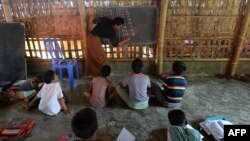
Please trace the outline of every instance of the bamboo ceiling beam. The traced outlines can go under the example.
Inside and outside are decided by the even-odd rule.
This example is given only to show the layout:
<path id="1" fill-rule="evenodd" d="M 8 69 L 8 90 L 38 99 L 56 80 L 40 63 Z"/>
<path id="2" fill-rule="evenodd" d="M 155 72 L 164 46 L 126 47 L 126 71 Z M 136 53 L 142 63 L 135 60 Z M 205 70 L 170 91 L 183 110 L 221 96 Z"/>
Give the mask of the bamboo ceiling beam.
<path id="1" fill-rule="evenodd" d="M 161 0 L 161 5 L 159 25 L 158 31 L 158 35 L 157 50 L 157 62 L 158 68 L 157 72 L 158 74 L 162 74 L 163 70 L 163 55 L 164 41 L 164 37 L 166 21 L 167 12 L 168 6 L 168 1 L 170 0 Z"/>
<path id="2" fill-rule="evenodd" d="M 233 56 L 232 56 L 230 64 L 229 69 L 228 75 L 231 76 L 233 76 L 235 73 L 237 67 L 240 54 L 241 51 L 243 47 L 243 43 L 245 39 L 245 37 L 249 23 L 250 17 L 250 1 L 248 1 L 247 4 L 245 12 L 245 16 L 243 18 L 242 23 L 240 27 L 241 27 L 239 33 L 240 34 L 236 36 L 238 37 L 237 39 L 233 54 Z"/>
<path id="3" fill-rule="evenodd" d="M 13 22 L 14 20 L 12 14 L 11 15 L 11 10 L 9 0 L 2 0 L 2 4 L 4 15 L 7 23 L 8 22 Z"/>

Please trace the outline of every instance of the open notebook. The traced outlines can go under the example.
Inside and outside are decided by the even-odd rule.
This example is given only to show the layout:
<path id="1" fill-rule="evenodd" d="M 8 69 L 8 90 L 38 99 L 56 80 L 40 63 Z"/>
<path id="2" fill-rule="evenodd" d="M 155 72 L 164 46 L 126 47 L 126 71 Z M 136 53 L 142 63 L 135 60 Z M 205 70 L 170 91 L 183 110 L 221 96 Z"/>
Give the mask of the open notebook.
<path id="1" fill-rule="evenodd" d="M 219 141 L 223 139 L 224 139 L 224 125 L 234 125 L 230 122 L 225 120 L 210 120 L 212 121 L 207 120 L 209 121 L 204 121 L 199 123 L 200 125 L 208 135 L 212 135 L 213 136 L 215 140 Z"/>

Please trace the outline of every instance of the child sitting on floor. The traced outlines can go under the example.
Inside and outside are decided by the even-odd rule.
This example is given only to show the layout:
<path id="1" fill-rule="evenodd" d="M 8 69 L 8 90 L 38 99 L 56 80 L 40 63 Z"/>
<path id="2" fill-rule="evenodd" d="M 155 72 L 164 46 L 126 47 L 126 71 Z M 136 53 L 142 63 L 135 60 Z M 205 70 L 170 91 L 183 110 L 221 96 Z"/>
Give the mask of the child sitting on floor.
<path id="1" fill-rule="evenodd" d="M 6 95 L 9 99 L 24 99 L 28 97 L 32 94 L 36 92 L 41 88 L 43 80 L 41 75 L 39 75 L 32 79 L 22 80 L 18 81 L 13 84 L 11 83 L 3 87 L 2 90 Z"/>
<path id="2" fill-rule="evenodd" d="M 163 85 L 164 90 L 161 90 L 160 86 L 158 86 L 154 81 L 152 84 L 152 88 L 153 94 L 155 94 L 157 100 L 162 103 L 162 105 L 166 107 L 175 109 L 176 108 L 181 108 L 182 103 L 182 99 L 184 95 L 187 84 L 187 83 L 186 79 L 183 76 L 183 72 L 186 71 L 186 66 L 183 62 L 179 61 L 175 61 L 173 64 L 172 68 L 173 74 L 171 75 L 162 75 L 163 82 L 162 86 Z"/>
<path id="3" fill-rule="evenodd" d="M 202 141 L 200 133 L 197 130 L 187 127 L 187 120 L 185 115 L 184 112 L 179 109 L 174 109 L 168 113 L 168 118 L 171 125 L 170 126 L 168 129 L 168 132 L 167 137 L 168 137 L 167 141 Z"/>
<path id="4" fill-rule="evenodd" d="M 143 64 L 142 60 L 137 58 L 137 59 L 134 60 L 131 65 L 133 72 L 133 73 L 125 77 L 122 82 L 121 86 L 117 86 L 116 88 L 117 92 L 120 96 L 127 104 L 130 108 L 135 109 L 146 109 L 148 106 L 148 102 L 149 98 L 147 94 L 147 89 L 151 87 L 151 83 L 149 77 L 146 75 L 142 73 L 143 65 Z M 121 89 L 123 88 L 127 88 L 128 86 L 128 89 Z"/>
<path id="5" fill-rule="evenodd" d="M 110 75 L 111 69 L 111 67 L 107 65 L 104 65 L 101 70 L 101 76 L 96 77 L 94 78 L 93 79 L 90 85 L 89 96 L 89 100 L 90 104 L 94 107 L 101 108 L 106 106 L 108 102 L 110 102 L 111 99 L 113 95 L 111 94 L 115 91 L 113 89 L 112 91 L 111 81 L 106 78 Z M 86 96 L 86 93 L 85 94 Z"/>
<path id="6" fill-rule="evenodd" d="M 37 97 L 33 98 L 31 102 L 26 104 L 26 109 L 28 109 L 34 105 L 34 103 L 40 99 L 39 108 L 39 110 L 45 114 L 49 115 L 51 116 L 56 115 L 60 112 L 61 108 L 67 115 L 68 113 L 69 115 L 70 111 L 65 104 L 63 93 L 60 84 L 59 86 L 58 78 L 54 71 L 53 70 L 49 70 L 44 73 L 44 82 L 43 86 L 36 96 Z"/>
<path id="7" fill-rule="evenodd" d="M 71 126 L 74 133 L 72 134 L 67 134 L 65 133 L 59 136 L 58 141 L 76 141 L 76 140 L 92 141 L 96 140 L 96 134 L 98 129 L 96 112 L 92 109 L 90 108 L 86 108 L 77 112 L 74 116 L 71 123 Z"/>

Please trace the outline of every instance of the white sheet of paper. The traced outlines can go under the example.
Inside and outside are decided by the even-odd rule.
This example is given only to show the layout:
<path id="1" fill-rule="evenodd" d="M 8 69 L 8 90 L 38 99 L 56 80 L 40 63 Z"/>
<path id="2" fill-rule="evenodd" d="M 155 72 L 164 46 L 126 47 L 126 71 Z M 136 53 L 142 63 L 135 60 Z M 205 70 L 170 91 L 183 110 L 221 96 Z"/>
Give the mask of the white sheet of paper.
<path id="1" fill-rule="evenodd" d="M 135 141 L 135 136 L 130 133 L 126 128 L 123 128 L 116 141 Z"/>
<path id="2" fill-rule="evenodd" d="M 2 134 L 5 135 L 9 135 L 18 134 L 20 130 L 21 129 L 6 129 L 2 131 Z"/>

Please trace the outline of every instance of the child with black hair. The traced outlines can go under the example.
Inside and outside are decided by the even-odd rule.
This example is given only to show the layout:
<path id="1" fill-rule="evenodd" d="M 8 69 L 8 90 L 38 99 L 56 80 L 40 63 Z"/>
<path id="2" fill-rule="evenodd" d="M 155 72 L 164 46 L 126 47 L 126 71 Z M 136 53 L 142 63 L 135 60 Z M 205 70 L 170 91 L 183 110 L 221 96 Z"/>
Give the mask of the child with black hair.
<path id="1" fill-rule="evenodd" d="M 147 89 L 151 87 L 151 83 L 149 77 L 146 75 L 142 73 L 143 67 L 143 63 L 141 59 L 137 58 L 132 62 L 131 67 L 133 71 L 133 73 L 125 77 L 122 82 L 121 85 L 116 87 L 117 92 L 121 97 L 127 104 L 130 108 L 135 109 L 145 109 L 148 107 L 148 103 L 149 97 L 147 93 Z"/>
<path id="2" fill-rule="evenodd" d="M 47 115 L 54 116 L 52 115 L 56 115 L 60 112 L 61 108 L 67 115 L 68 113 L 69 115 L 70 111 L 65 104 L 63 93 L 60 84 L 59 86 L 58 78 L 54 71 L 53 70 L 49 70 L 44 73 L 44 82 L 43 86 L 36 96 L 37 97 L 33 98 L 31 102 L 26 104 L 26 109 L 28 109 L 34 105 L 34 103 L 40 99 L 40 102 L 38 107 L 40 111 Z"/>
<path id="3" fill-rule="evenodd" d="M 108 61 L 106 53 L 102 46 L 102 40 L 105 41 L 102 39 L 108 39 L 114 47 L 122 47 L 126 45 L 131 39 L 131 37 L 126 37 L 121 41 L 117 38 L 117 33 L 121 28 L 124 24 L 124 19 L 121 17 L 117 17 L 113 19 L 111 19 L 107 17 L 97 17 L 96 8 L 89 8 L 88 17 L 88 27 L 90 32 L 87 37 L 86 40 L 86 49 L 85 47 L 86 58 L 87 58 L 85 63 L 86 67 L 86 74 L 94 76 L 94 77 L 99 76 L 99 74 L 101 67 L 109 63 L 108 62 Z"/>
<path id="4" fill-rule="evenodd" d="M 183 62 L 179 61 L 175 61 L 172 66 L 172 68 L 173 74 L 169 75 L 162 75 L 163 84 L 163 91 L 156 83 L 152 83 L 152 88 L 153 94 L 155 94 L 157 100 L 162 103 L 163 106 L 170 108 L 180 108 L 182 104 L 182 99 L 184 95 L 187 84 L 187 82 L 185 78 L 183 76 L 183 72 L 186 71 L 186 66 Z"/>
<path id="5" fill-rule="evenodd" d="M 32 79 L 22 80 L 20 80 L 16 82 L 11 83 L 7 85 L 2 88 L 3 93 L 5 93 L 8 98 L 11 99 L 24 99 L 39 91 L 41 87 L 43 82 L 42 77 L 41 75 L 38 75 Z"/>
<path id="6" fill-rule="evenodd" d="M 92 141 L 96 140 L 96 136 L 98 128 L 97 120 L 97 116 L 95 111 L 93 109 L 89 108 L 85 108 L 77 112 L 74 116 L 72 120 L 71 125 L 73 132 L 73 134 L 62 134 L 58 139 L 58 141 L 81 141 L 79 140 L 88 141 Z"/>
<path id="7" fill-rule="evenodd" d="M 168 133 L 167 135 L 168 139 L 166 140 L 171 141 L 202 141 L 201 136 L 201 134 L 196 130 L 187 126 L 187 120 L 185 114 L 182 110 L 178 109 L 174 109 L 168 113 L 168 118 L 171 125 L 170 126 L 168 129 Z"/>
<path id="8" fill-rule="evenodd" d="M 91 28 L 93 28 L 90 33 L 101 38 L 105 38 L 110 40 L 111 44 L 115 47 L 121 47 L 125 45 L 125 44 L 131 40 L 131 38 L 130 37 L 126 37 L 123 41 L 119 41 L 116 36 L 116 31 L 120 30 L 124 24 L 125 22 L 123 18 L 121 17 L 116 17 L 113 19 L 111 19 L 107 17 L 100 17 L 92 20 L 92 24 L 93 24 Z"/>
<path id="9" fill-rule="evenodd" d="M 110 102 L 112 96 L 114 91 L 111 84 L 111 80 L 107 79 L 111 72 L 111 67 L 108 65 L 104 65 L 100 71 L 101 75 L 92 79 L 89 90 L 89 94 L 84 93 L 86 94 L 88 98 L 90 103 L 93 107 L 101 108 L 106 106 L 108 102 Z"/>

